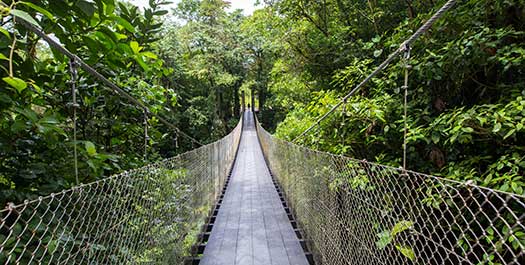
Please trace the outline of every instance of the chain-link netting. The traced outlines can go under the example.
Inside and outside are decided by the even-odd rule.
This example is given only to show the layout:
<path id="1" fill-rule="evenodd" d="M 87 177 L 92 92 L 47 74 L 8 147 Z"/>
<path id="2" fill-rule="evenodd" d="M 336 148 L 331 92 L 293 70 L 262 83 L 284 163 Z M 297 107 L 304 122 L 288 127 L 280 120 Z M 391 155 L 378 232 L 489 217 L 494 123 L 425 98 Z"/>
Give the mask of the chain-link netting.
<path id="1" fill-rule="evenodd" d="M 281 188 L 296 219 L 306 238 L 307 245 L 313 253 L 316 264 L 525 264 L 525 197 L 476 186 L 471 183 L 464 183 L 372 163 L 315 151 L 275 138 L 258 125 L 258 135 L 267 161 Z"/>
<path id="2" fill-rule="evenodd" d="M 196 238 L 213 203 L 219 195 L 235 156 L 242 128 L 242 120 L 229 135 L 218 141 L 172 158 L 106 178 L 96 182 L 80 186 L 18 205 L 10 205 L 0 212 L 0 264 L 182 264 Z"/>

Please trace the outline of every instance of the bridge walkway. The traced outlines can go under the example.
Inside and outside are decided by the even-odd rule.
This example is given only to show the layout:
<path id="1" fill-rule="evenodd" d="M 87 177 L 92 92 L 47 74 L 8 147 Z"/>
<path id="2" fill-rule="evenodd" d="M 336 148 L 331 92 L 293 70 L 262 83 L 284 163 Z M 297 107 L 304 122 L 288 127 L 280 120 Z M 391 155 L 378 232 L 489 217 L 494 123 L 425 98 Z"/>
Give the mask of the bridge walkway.
<path id="1" fill-rule="evenodd" d="M 232 175 L 208 242 L 204 251 L 200 264 L 209 265 L 307 265 L 308 261 L 284 209 L 274 186 L 257 138 L 252 112 L 246 111 L 244 118 L 244 127 L 238 153 L 238 157 L 234 165 Z"/>

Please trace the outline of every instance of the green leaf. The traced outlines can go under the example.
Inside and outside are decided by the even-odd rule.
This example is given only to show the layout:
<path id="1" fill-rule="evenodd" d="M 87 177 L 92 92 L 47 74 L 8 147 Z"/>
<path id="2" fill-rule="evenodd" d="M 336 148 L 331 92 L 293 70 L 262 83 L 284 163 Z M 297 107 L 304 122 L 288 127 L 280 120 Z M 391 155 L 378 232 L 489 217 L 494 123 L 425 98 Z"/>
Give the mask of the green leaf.
<path id="1" fill-rule="evenodd" d="M 135 56 L 135 58 L 136 62 L 144 69 L 142 70 L 149 71 L 149 67 L 148 66 L 144 60 L 142 56 Z"/>
<path id="2" fill-rule="evenodd" d="M 84 0 L 79 0 L 81 1 L 77 1 L 75 5 L 79 8 L 81 9 L 81 11 L 89 17 L 92 17 L 94 14 L 96 10 L 96 9 L 93 4 Z"/>
<path id="3" fill-rule="evenodd" d="M 40 13 L 48 18 L 53 21 L 55 20 L 54 16 L 50 12 L 43 8 L 32 3 L 28 2 L 19 2 L 19 4 L 22 4 L 27 6 L 31 8 Z"/>
<path id="4" fill-rule="evenodd" d="M 505 136 L 504 135 L 503 139 L 506 139 L 511 136 L 516 132 L 516 129 L 512 129 L 510 130 L 509 130 Z"/>
<path id="5" fill-rule="evenodd" d="M 105 5 L 104 10 L 105 13 L 108 14 L 113 14 L 115 9 L 115 2 L 111 0 L 104 0 Z"/>
<path id="6" fill-rule="evenodd" d="M 8 31 L 6 31 L 8 30 L 2 27 L 0 27 L 0 33 L 1 33 L 7 37 L 9 39 L 11 39 L 11 37 Z"/>
<path id="7" fill-rule="evenodd" d="M 379 237 L 379 240 L 375 242 L 376 246 L 380 249 L 384 249 L 386 246 L 392 242 L 393 238 L 390 232 L 391 231 L 386 230 L 376 235 Z"/>
<path id="8" fill-rule="evenodd" d="M 412 227 L 414 222 L 410 221 L 403 220 L 395 224 L 391 231 L 392 237 L 394 237 L 398 234 Z"/>
<path id="9" fill-rule="evenodd" d="M 100 44 L 100 43 L 92 39 L 91 37 L 87 36 L 82 36 L 82 39 L 91 52 L 96 53 L 97 53 L 103 50 L 105 46 L 101 45 Z"/>
<path id="10" fill-rule="evenodd" d="M 133 25 L 125 19 L 121 17 L 117 16 L 112 17 L 114 18 L 117 23 L 127 30 L 132 33 L 135 33 L 135 29 Z"/>
<path id="11" fill-rule="evenodd" d="M 89 141 L 85 141 L 85 148 L 87 152 L 90 156 L 93 156 L 97 154 L 95 145 L 91 142 Z"/>
<path id="12" fill-rule="evenodd" d="M 165 5 L 170 5 L 174 3 L 175 2 L 169 1 L 163 1 L 157 4 L 160 6 Z"/>
<path id="13" fill-rule="evenodd" d="M 21 120 L 16 120 L 11 126 L 11 131 L 14 133 L 19 133 L 21 131 L 25 130 L 27 127 L 26 122 Z"/>
<path id="14" fill-rule="evenodd" d="M 106 27 L 103 26 L 99 28 L 99 31 L 103 33 L 105 36 L 109 37 L 110 40 L 115 44 L 119 42 L 118 38 L 116 36 L 114 31 Z"/>
<path id="15" fill-rule="evenodd" d="M 51 254 L 53 254 L 57 248 L 59 241 L 57 240 L 51 240 L 47 245 L 48 252 Z"/>
<path id="16" fill-rule="evenodd" d="M 140 54 L 144 55 L 143 56 L 153 59 L 158 59 L 157 55 L 151 52 L 144 52 Z"/>
<path id="17" fill-rule="evenodd" d="M 440 139 L 440 136 L 439 132 L 433 131 L 431 137 L 431 138 L 435 145 L 436 144 L 439 142 Z"/>
<path id="18" fill-rule="evenodd" d="M 27 89 L 27 83 L 23 80 L 19 78 L 13 77 L 4 77 L 2 80 L 9 84 L 12 87 L 16 89 L 19 93 L 23 91 L 26 87 Z"/>
<path id="19" fill-rule="evenodd" d="M 517 194 L 521 194 L 520 195 L 523 193 L 523 189 L 518 183 L 514 182 L 512 182 L 511 185 L 512 190 Z"/>
<path id="20" fill-rule="evenodd" d="M 169 13 L 169 11 L 165 10 L 160 10 L 155 12 L 154 11 L 153 15 L 160 16 L 161 16 L 165 15 Z"/>
<path id="21" fill-rule="evenodd" d="M 37 21 L 26 12 L 24 11 L 13 9 L 11 9 L 10 14 L 14 16 L 20 18 L 38 28 L 39 28 L 39 25 Z"/>
<path id="22" fill-rule="evenodd" d="M 21 108 L 17 107 L 13 110 L 15 110 L 15 112 L 20 114 L 27 118 L 27 119 L 33 123 L 37 123 L 39 118 L 38 117 L 37 113 L 35 112 L 30 108 Z"/>
<path id="23" fill-rule="evenodd" d="M 94 160 L 89 159 L 91 160 L 87 160 L 86 162 L 91 169 L 96 172 L 97 171 L 97 167 L 93 161 Z"/>
<path id="24" fill-rule="evenodd" d="M 408 246 L 402 245 L 396 245 L 396 249 L 397 249 L 406 257 L 412 261 L 416 261 L 414 260 L 416 259 L 414 251 Z"/>
<path id="25" fill-rule="evenodd" d="M 128 37 L 127 35 L 116 32 L 114 33 L 118 41 L 119 39 L 119 41 L 122 40 L 127 39 Z"/>
<path id="26" fill-rule="evenodd" d="M 493 133 L 496 133 L 500 131 L 502 126 L 501 123 L 496 123 L 493 129 Z"/>
<path id="27" fill-rule="evenodd" d="M 43 118 L 39 120 L 39 123 L 43 124 L 52 125 L 56 125 L 60 123 L 54 116 L 47 116 L 43 117 Z"/>
<path id="28" fill-rule="evenodd" d="M 474 132 L 474 129 L 470 127 L 464 127 L 463 126 L 462 131 L 466 133 L 470 133 Z"/>
<path id="29" fill-rule="evenodd" d="M 139 54 L 139 53 L 141 49 L 141 48 L 138 43 L 139 42 L 134 41 L 131 41 L 129 45 L 132 50 L 134 54 Z"/>

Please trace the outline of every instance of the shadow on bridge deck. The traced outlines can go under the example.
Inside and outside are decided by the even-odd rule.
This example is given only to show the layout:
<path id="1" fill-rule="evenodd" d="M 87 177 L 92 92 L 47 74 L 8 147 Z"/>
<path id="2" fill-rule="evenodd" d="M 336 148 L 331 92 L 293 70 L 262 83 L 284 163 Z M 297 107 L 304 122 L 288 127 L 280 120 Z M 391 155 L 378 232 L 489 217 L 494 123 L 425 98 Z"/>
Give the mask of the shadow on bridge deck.
<path id="1" fill-rule="evenodd" d="M 257 138 L 252 112 L 247 111 L 244 116 L 244 125 L 240 146 L 230 182 L 200 263 L 206 265 L 214 264 L 219 265 L 248 265 L 253 264 L 268 265 L 272 264 L 279 265 L 295 264 L 299 265 L 308 264 L 305 254 L 282 205 L 277 192 L 273 184 Z"/>

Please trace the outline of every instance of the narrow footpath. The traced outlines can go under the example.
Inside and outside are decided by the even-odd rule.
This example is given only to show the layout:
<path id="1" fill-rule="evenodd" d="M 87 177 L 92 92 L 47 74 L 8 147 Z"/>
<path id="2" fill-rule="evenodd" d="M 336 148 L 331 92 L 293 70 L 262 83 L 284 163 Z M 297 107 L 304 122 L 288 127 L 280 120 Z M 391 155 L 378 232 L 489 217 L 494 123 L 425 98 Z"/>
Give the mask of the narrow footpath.
<path id="1" fill-rule="evenodd" d="M 237 159 L 234 166 L 231 178 L 200 264 L 213 265 L 308 265 L 308 261 L 283 207 L 273 184 L 258 141 L 252 112 L 246 111 L 244 117 L 244 127 Z"/>

